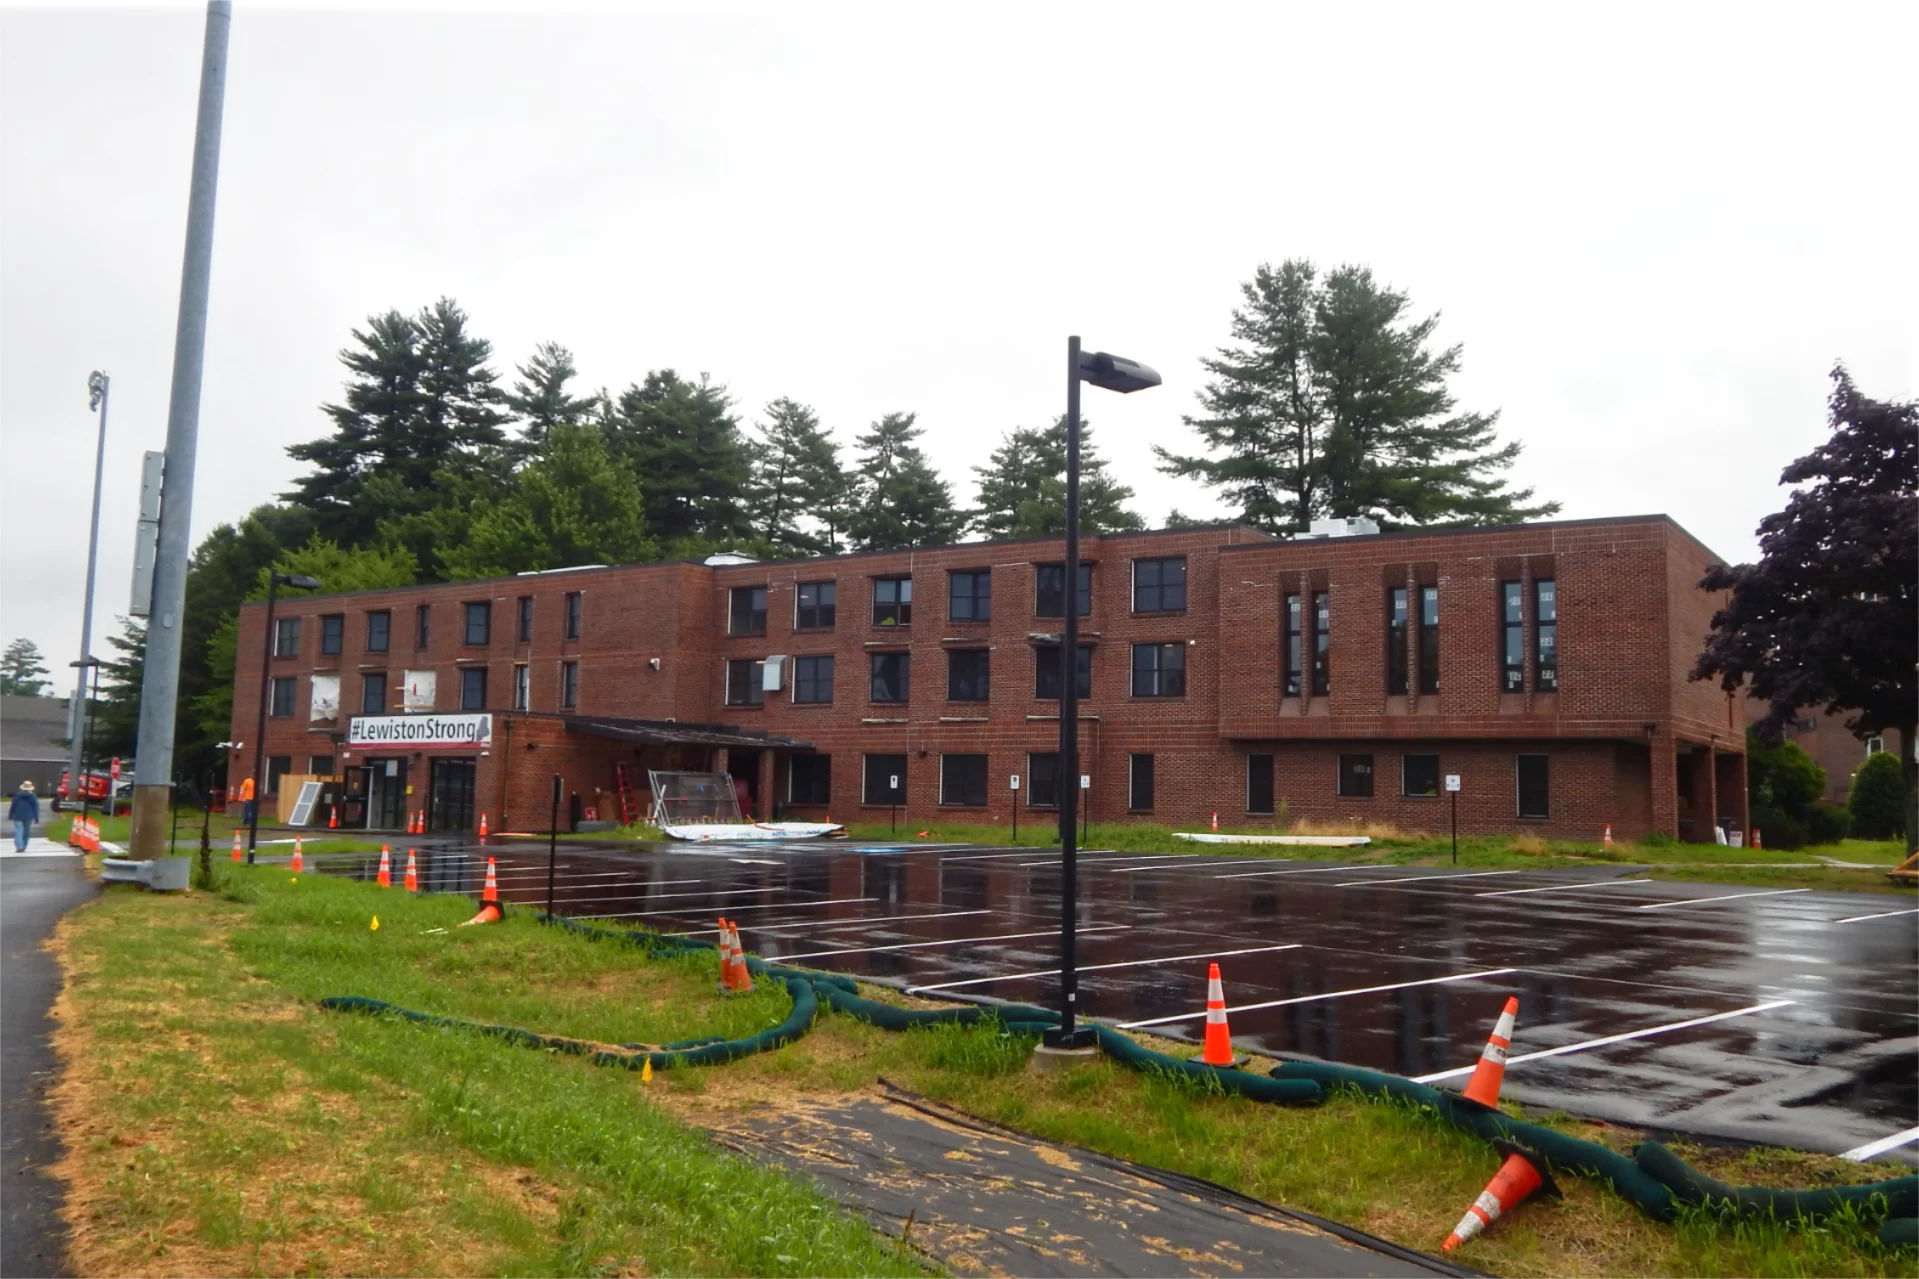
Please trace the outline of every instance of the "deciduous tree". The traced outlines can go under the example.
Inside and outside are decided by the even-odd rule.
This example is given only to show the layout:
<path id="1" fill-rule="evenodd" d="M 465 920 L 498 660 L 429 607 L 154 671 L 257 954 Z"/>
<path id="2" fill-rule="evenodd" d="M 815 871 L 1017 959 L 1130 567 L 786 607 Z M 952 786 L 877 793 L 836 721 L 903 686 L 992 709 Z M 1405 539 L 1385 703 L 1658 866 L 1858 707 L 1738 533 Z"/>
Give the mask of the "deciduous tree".
<path id="1" fill-rule="evenodd" d="M 642 489 L 631 470 L 617 464 L 610 455 L 603 434 L 595 427 L 554 423 L 548 431 L 542 456 L 518 472 L 510 495 L 475 515 L 465 543 L 447 549 L 441 557 L 449 578 L 473 578 L 600 563 L 627 563 L 651 559 L 656 549 L 646 533 Z"/>

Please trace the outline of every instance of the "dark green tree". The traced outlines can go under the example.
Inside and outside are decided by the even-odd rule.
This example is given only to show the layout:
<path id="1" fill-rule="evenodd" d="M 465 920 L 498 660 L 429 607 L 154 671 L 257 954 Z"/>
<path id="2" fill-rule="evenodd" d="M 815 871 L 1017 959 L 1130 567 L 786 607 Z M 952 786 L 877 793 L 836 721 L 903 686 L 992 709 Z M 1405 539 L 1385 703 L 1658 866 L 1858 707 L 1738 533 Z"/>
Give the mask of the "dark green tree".
<path id="1" fill-rule="evenodd" d="M 847 483 L 838 446 L 810 408 L 783 397 L 768 404 L 764 422 L 752 447 L 752 474 L 750 512 L 755 532 L 781 554 L 817 554 L 831 549 L 837 531 L 822 519 L 822 506 L 833 514 L 844 504 L 834 500 Z"/>
<path id="2" fill-rule="evenodd" d="M 668 554 L 749 537 L 752 531 L 746 501 L 751 476 L 748 453 L 723 388 L 702 379 L 698 384 L 684 381 L 673 370 L 659 370 L 619 395 L 606 427 L 613 456 L 640 478 L 646 505 L 646 532 Z"/>
<path id="3" fill-rule="evenodd" d="M 568 392 L 567 385 L 578 374 L 570 349 L 556 343 L 546 342 L 538 345 L 527 363 L 518 367 L 518 380 L 504 401 L 523 422 L 521 435 L 514 443 L 514 452 L 525 461 L 539 454 L 549 431 L 556 425 L 577 425 L 587 420 L 596 405 L 595 397 L 575 397 Z"/>
<path id="4" fill-rule="evenodd" d="M 100 698 L 94 703 L 91 729 L 87 737 L 85 757 L 88 765 L 102 765 L 113 758 L 132 759 L 137 748 L 139 710 L 146 646 L 146 624 L 124 617 L 117 618 L 120 633 L 107 636 L 107 644 L 117 655 L 104 660 L 99 673 Z"/>
<path id="5" fill-rule="evenodd" d="M 442 551 L 442 562 L 450 579 L 475 578 L 600 563 L 627 563 L 652 559 L 656 548 L 646 534 L 643 492 L 632 471 L 612 461 L 603 433 L 594 427 L 555 423 L 547 430 L 543 454 L 516 474 L 512 493 L 475 515 L 466 542 Z"/>
<path id="6" fill-rule="evenodd" d="M 1769 743 L 1757 732 L 1749 729 L 1747 735 L 1748 787 L 1751 803 L 1756 807 L 1777 809 L 1796 819 L 1804 819 L 1810 806 L 1824 794 L 1826 773 L 1798 743 L 1787 741 Z"/>
<path id="7" fill-rule="evenodd" d="M 1861 738 L 1897 729 L 1906 792 L 1905 828 L 1909 846 L 1919 846 L 1919 767 L 1915 767 L 1914 736 L 1919 710 L 1919 404 L 1876 401 L 1860 393 L 1843 367 L 1834 367 L 1828 407 L 1830 432 L 1827 442 L 1783 469 L 1780 483 L 1797 486 L 1782 511 L 1765 517 L 1758 527 L 1761 558 L 1756 564 L 1711 567 L 1700 586 L 1729 593 L 1691 673 L 1694 679 L 1717 678 L 1727 691 L 1740 689 L 1768 703 L 1768 714 L 1754 726 L 1770 741 L 1805 707 L 1852 714 L 1845 727 Z"/>
<path id="8" fill-rule="evenodd" d="M 1204 362 L 1213 379 L 1199 395 L 1205 416 L 1187 418 L 1206 451 L 1182 455 L 1155 445 L 1161 470 L 1218 487 L 1249 523 L 1277 531 L 1304 531 L 1315 517 L 1371 516 L 1386 525 L 1507 523 L 1554 514 L 1558 503 L 1531 504 L 1532 490 L 1510 490 L 1503 475 L 1519 455 L 1519 443 L 1497 444 L 1497 414 L 1459 412 L 1446 382 L 1460 367 L 1460 347 L 1429 349 L 1439 316 L 1411 319 L 1408 294 L 1379 285 L 1368 268 L 1344 265 L 1321 278 L 1311 262 L 1291 259 L 1276 269 L 1263 264 L 1242 288 L 1243 305 L 1232 313 L 1235 343 Z"/>
<path id="9" fill-rule="evenodd" d="M 972 516 L 972 529 L 987 538 L 1023 538 L 1063 534 L 1065 526 L 1066 430 L 1063 416 L 1046 428 L 1017 428 L 1007 434 L 986 465 L 972 468 L 979 479 L 979 504 Z M 1093 447 L 1091 425 L 1081 420 L 1080 527 L 1084 534 L 1137 531 L 1145 528 L 1144 520 L 1125 506 L 1134 490 L 1112 479 L 1106 462 Z"/>
<path id="10" fill-rule="evenodd" d="M 898 549 L 951 543 L 959 539 L 965 528 L 965 514 L 955 507 L 949 485 L 937 475 L 914 441 L 923 433 L 912 413 L 895 413 L 884 416 L 856 440 L 860 453 L 857 471 L 855 507 L 848 530 L 850 543 L 858 550 Z"/>
<path id="11" fill-rule="evenodd" d="M 1848 806 L 1852 819 L 1852 833 L 1857 839 L 1892 840 L 1906 837 L 1910 846 L 1907 799 L 1908 789 L 1901 765 L 1895 756 L 1883 751 L 1869 756 L 1853 776 L 1848 794 Z"/>
<path id="12" fill-rule="evenodd" d="M 42 654 L 30 639 L 22 637 L 11 642 L 0 656 L 0 694 L 37 697 L 43 696 L 51 684 Z"/>

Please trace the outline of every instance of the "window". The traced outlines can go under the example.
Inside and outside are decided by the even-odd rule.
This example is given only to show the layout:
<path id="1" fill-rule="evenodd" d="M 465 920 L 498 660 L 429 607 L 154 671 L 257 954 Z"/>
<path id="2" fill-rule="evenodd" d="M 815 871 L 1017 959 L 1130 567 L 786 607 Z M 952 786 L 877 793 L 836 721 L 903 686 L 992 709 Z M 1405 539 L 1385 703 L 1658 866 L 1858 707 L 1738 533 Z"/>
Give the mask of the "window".
<path id="1" fill-rule="evenodd" d="M 573 708 L 577 706 L 578 692 L 578 663 L 573 661 L 561 663 L 561 689 L 560 704 L 562 708 Z"/>
<path id="2" fill-rule="evenodd" d="M 281 779 L 292 772 L 292 756 L 268 756 L 264 795 L 275 795 L 279 793 Z"/>
<path id="3" fill-rule="evenodd" d="M 461 710 L 485 710 L 487 703 L 487 669 L 483 667 L 469 667 L 461 669 Z"/>
<path id="4" fill-rule="evenodd" d="M 747 658 L 727 660 L 725 675 L 725 704 L 729 706 L 761 706 L 764 700 L 763 679 L 764 660 Z"/>
<path id="5" fill-rule="evenodd" d="M 836 582 L 799 583 L 796 594 L 795 630 L 832 630 L 836 621 Z"/>
<path id="6" fill-rule="evenodd" d="M 1338 796 L 1369 798 L 1373 795 L 1373 756 L 1369 754 L 1341 754 L 1338 758 Z"/>
<path id="7" fill-rule="evenodd" d="M 762 635 L 766 632 L 767 612 L 767 588 L 763 585 L 731 588 L 728 627 L 728 633 L 732 635 Z"/>
<path id="8" fill-rule="evenodd" d="M 800 754 L 791 757 L 789 767 L 789 802 L 793 804 L 824 805 L 831 801 L 831 756 L 822 754 Z"/>
<path id="9" fill-rule="evenodd" d="M 1037 566 L 1036 578 L 1037 584 L 1035 615 L 1041 617 L 1065 617 L 1064 602 L 1065 577 L 1063 564 L 1042 564 Z M 1081 616 L 1089 615 L 1091 611 L 1092 565 L 1083 563 L 1079 568 L 1076 589 L 1077 612 Z"/>
<path id="10" fill-rule="evenodd" d="M 1306 674 L 1303 665 L 1302 600 L 1300 594 L 1288 593 L 1283 598 L 1283 697 L 1298 697 L 1302 695 Z"/>
<path id="11" fill-rule="evenodd" d="M 1405 694 L 1408 690 L 1407 624 L 1408 594 L 1405 588 L 1391 588 L 1388 594 L 1387 668 L 1389 694 Z"/>
<path id="12" fill-rule="evenodd" d="M 880 755 L 864 755 L 863 782 L 863 803 L 871 805 L 902 804 L 905 800 L 907 757 L 902 754 Z"/>
<path id="13" fill-rule="evenodd" d="M 276 677 L 272 680 L 269 714 L 276 717 L 284 717 L 293 715 L 296 698 L 297 677 Z"/>
<path id="14" fill-rule="evenodd" d="M 835 658 L 830 655 L 820 656 L 802 656 L 795 659 L 794 668 L 792 702 L 800 704 L 824 704 L 832 702 L 835 667 Z"/>
<path id="15" fill-rule="evenodd" d="M 1418 667 L 1418 692 L 1427 695 L 1436 695 L 1439 691 L 1440 670 L 1438 586 L 1424 586 L 1419 588 L 1419 610 L 1417 635 Z"/>
<path id="16" fill-rule="evenodd" d="M 1061 646 L 1056 644 L 1034 645 L 1035 667 L 1035 698 L 1041 700 L 1060 700 L 1062 693 L 1062 671 Z M 1091 698 L 1091 646 L 1081 645 L 1078 650 L 1077 673 L 1078 697 Z"/>
<path id="17" fill-rule="evenodd" d="M 876 703 L 903 703 L 908 702 L 910 667 L 910 655 L 906 653 L 876 653 L 871 656 L 870 700 Z"/>
<path id="18" fill-rule="evenodd" d="M 1033 753 L 1028 756 L 1027 803 L 1030 808 L 1057 808 L 1059 804 L 1059 752 L 1044 753 Z"/>
<path id="19" fill-rule="evenodd" d="M 1247 759 L 1246 810 L 1249 814 L 1273 814 L 1275 809 L 1274 757 L 1270 754 L 1248 754 Z"/>
<path id="20" fill-rule="evenodd" d="M 300 635 L 300 618 L 279 618 L 275 622 L 274 656 L 283 658 L 294 657 L 298 655 Z"/>
<path id="21" fill-rule="evenodd" d="M 1317 696 L 1330 695 L 1330 605 L 1328 592 L 1314 592 L 1313 599 L 1315 639 L 1312 695 Z"/>
<path id="22" fill-rule="evenodd" d="M 339 655 L 343 648 L 344 624 L 344 615 L 322 615 L 321 654 L 329 656 Z"/>
<path id="23" fill-rule="evenodd" d="M 1544 819 L 1549 817 L 1549 756 L 1537 754 L 1523 754 L 1516 757 L 1517 816 L 1521 818 Z"/>
<path id="24" fill-rule="evenodd" d="M 483 646 L 490 643 L 490 629 L 491 607 L 489 602 L 469 602 L 464 605 L 464 644 L 469 645 Z"/>
<path id="25" fill-rule="evenodd" d="M 429 646 L 431 631 L 431 605 L 423 604 L 416 608 L 416 649 L 425 649 Z"/>
<path id="26" fill-rule="evenodd" d="M 909 625 L 911 621 L 912 603 L 912 581 L 910 577 L 875 579 L 873 583 L 873 623 L 880 626 Z"/>
<path id="27" fill-rule="evenodd" d="M 1535 689 L 1540 692 L 1557 692 L 1556 597 L 1556 583 L 1550 579 L 1534 581 L 1535 666 Z"/>
<path id="28" fill-rule="evenodd" d="M 530 667 L 522 662 L 513 666 L 513 709 L 523 711 L 530 709 Z"/>
<path id="29" fill-rule="evenodd" d="M 312 775 L 331 776 L 334 771 L 334 757 L 330 755 L 310 755 L 308 773 Z"/>
<path id="30" fill-rule="evenodd" d="M 381 610 L 367 613 L 366 618 L 367 625 L 365 649 L 370 652 L 386 652 L 390 648 L 391 612 L 386 610 Z"/>
<path id="31" fill-rule="evenodd" d="M 991 619 L 991 571 L 960 571 L 949 573 L 949 619 L 955 621 L 986 621 Z"/>
<path id="32" fill-rule="evenodd" d="M 1128 807 L 1130 811 L 1150 811 L 1154 806 L 1154 784 L 1155 780 L 1154 755 L 1136 753 L 1129 756 L 1129 792 Z"/>
<path id="33" fill-rule="evenodd" d="M 1874 735 L 1866 738 L 1866 753 L 1868 757 L 1876 754 L 1885 752 L 1884 740 L 1882 735 Z"/>
<path id="34" fill-rule="evenodd" d="M 1133 612 L 1161 612 L 1184 611 L 1186 606 L 1187 563 L 1185 557 L 1138 560 L 1134 562 L 1134 581 Z"/>
<path id="35" fill-rule="evenodd" d="M 1132 694 L 1136 697 L 1183 697 L 1186 691 L 1185 676 L 1186 644 L 1179 642 L 1150 644 L 1134 644 L 1132 651 Z"/>
<path id="36" fill-rule="evenodd" d="M 955 701 L 988 701 L 990 651 L 983 649 L 965 650 L 949 650 L 948 655 L 948 699 Z"/>
<path id="37" fill-rule="evenodd" d="M 388 700 L 388 675 L 384 672 L 370 672 L 363 675 L 362 700 L 362 715 L 379 715 L 385 713 Z"/>
<path id="38" fill-rule="evenodd" d="M 1439 757 L 1434 754 L 1407 754 L 1402 756 L 1402 795 L 1409 797 L 1437 797 L 1439 793 Z"/>
<path id="39" fill-rule="evenodd" d="M 533 639 L 534 596 L 520 596 L 517 601 L 517 621 L 516 638 L 519 643 L 528 643 Z"/>
<path id="40" fill-rule="evenodd" d="M 569 592 L 564 597 L 564 620 L 563 637 L 568 640 L 578 640 L 581 636 L 582 593 L 578 592 Z"/>
<path id="41" fill-rule="evenodd" d="M 1524 691 L 1523 596 L 1522 582 L 1507 581 L 1500 584 L 1501 600 L 1501 669 L 1500 688 L 1502 693 L 1520 693 Z"/>
<path id="42" fill-rule="evenodd" d="M 983 754 L 943 754 L 941 758 L 941 787 L 940 804 L 948 806 L 984 807 L 987 803 L 988 757 Z"/>

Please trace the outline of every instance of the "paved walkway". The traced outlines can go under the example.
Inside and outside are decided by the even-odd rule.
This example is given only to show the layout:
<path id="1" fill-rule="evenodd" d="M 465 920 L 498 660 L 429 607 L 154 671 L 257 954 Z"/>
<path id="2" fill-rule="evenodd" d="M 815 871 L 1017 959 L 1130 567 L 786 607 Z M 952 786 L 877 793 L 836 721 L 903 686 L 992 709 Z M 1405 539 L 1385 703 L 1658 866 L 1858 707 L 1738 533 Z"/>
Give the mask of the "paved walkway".
<path id="1" fill-rule="evenodd" d="M 15 853 L 9 838 L 0 857 L 0 938 L 4 939 L 4 962 L 0 964 L 0 1276 L 66 1276 L 64 1228 L 58 1217 L 62 1188 L 41 1170 L 59 1159 L 62 1149 L 47 1114 L 44 1097 L 55 1070 L 48 1012 L 60 988 L 60 974 L 53 958 L 39 947 L 65 912 L 96 895 L 100 886 L 85 875 L 80 858 L 44 840 L 36 840 L 25 855 Z"/>

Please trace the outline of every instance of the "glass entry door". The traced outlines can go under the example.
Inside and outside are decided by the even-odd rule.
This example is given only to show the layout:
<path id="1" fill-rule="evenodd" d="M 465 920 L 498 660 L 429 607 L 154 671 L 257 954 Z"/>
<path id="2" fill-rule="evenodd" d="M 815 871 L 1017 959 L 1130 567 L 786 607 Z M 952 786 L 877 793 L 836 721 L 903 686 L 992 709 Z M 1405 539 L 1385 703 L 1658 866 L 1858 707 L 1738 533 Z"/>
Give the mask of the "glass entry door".
<path id="1" fill-rule="evenodd" d="M 428 820 L 429 829 L 435 831 L 467 831 L 476 828 L 475 795 L 476 759 L 470 758 L 431 759 L 430 768 L 430 802 Z"/>
<path id="2" fill-rule="evenodd" d="M 370 759 L 367 766 L 367 824 L 369 829 L 400 830 L 405 828 L 408 809 L 407 796 L 408 762 L 405 758 Z"/>

